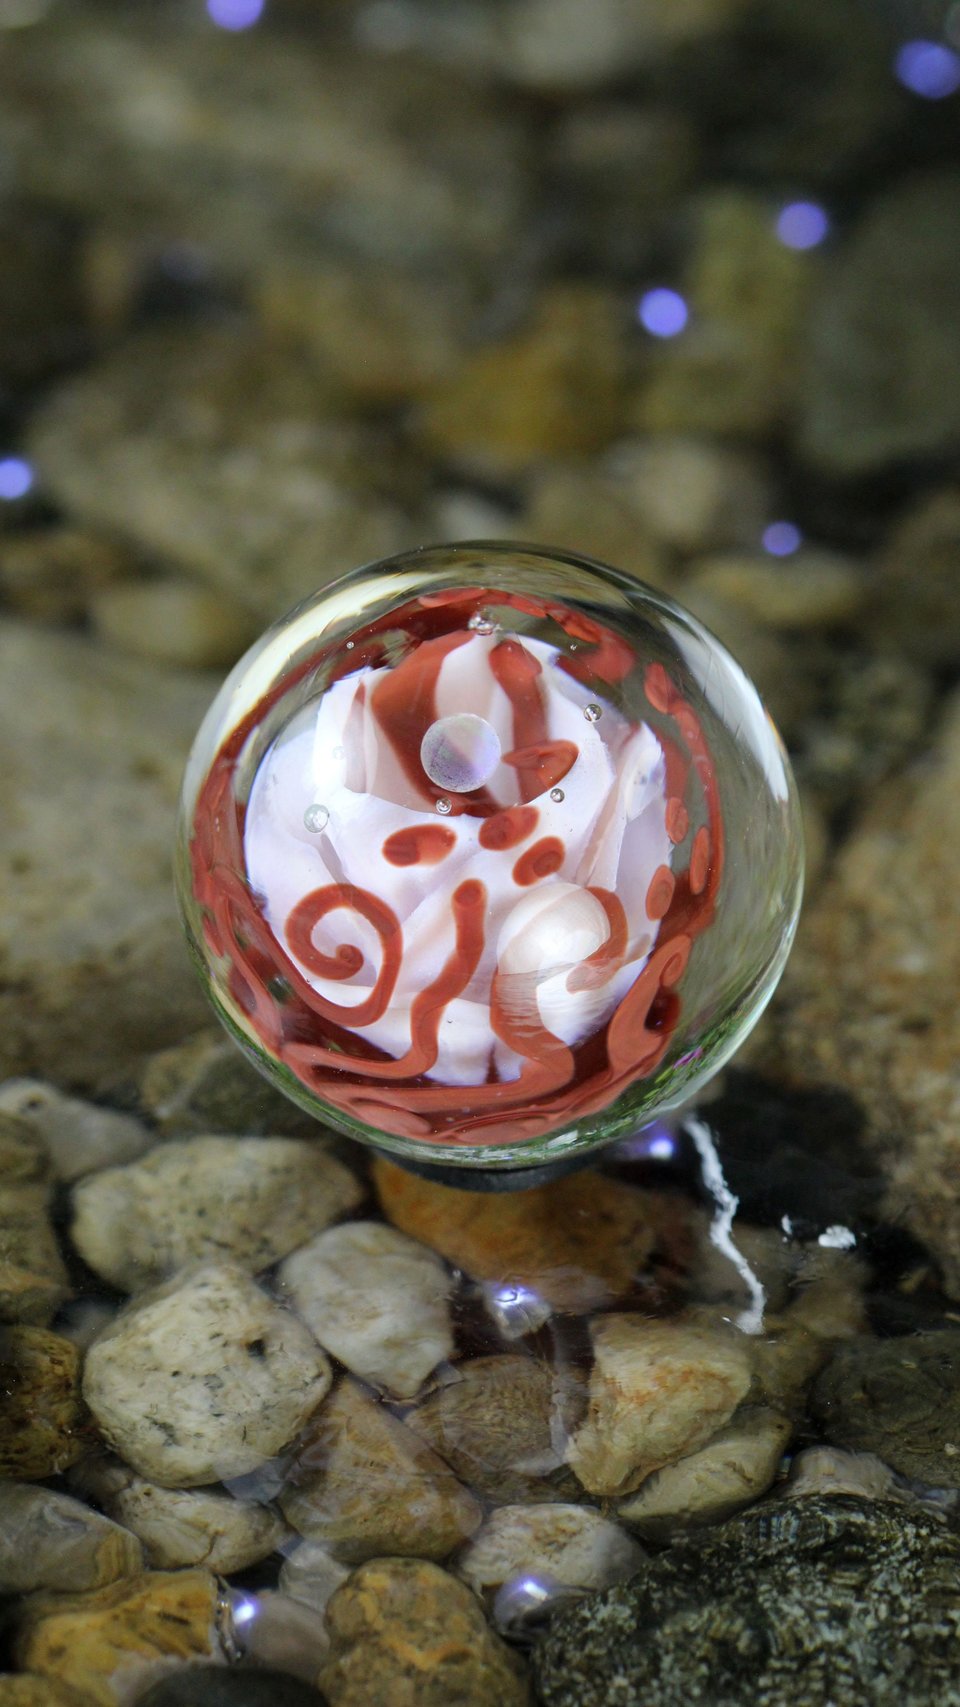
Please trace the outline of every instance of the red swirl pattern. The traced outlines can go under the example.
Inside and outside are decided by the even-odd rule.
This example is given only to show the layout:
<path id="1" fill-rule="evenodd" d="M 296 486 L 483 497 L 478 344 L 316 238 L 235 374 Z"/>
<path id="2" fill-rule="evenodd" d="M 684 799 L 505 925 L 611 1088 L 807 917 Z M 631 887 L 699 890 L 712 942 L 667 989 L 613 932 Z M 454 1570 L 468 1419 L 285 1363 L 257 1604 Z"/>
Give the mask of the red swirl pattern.
<path id="1" fill-rule="evenodd" d="M 415 599 L 366 628 L 351 652 L 321 650 L 299 661 L 229 736 L 211 766 L 196 803 L 190 852 L 194 895 L 201 909 L 206 946 L 222 965 L 231 1000 L 267 1054 L 287 1067 L 320 1102 L 386 1133 L 429 1142 L 502 1145 L 537 1138 L 607 1108 L 628 1085 L 656 1071 L 680 1019 L 679 984 L 694 941 L 712 922 L 724 860 L 723 821 L 714 767 L 699 719 L 661 663 L 645 669 L 645 697 L 658 720 L 656 734 L 666 757 L 669 833 L 680 842 L 689 824 L 684 798 L 691 771 L 699 781 L 706 821 L 695 832 L 687 870 L 662 868 L 652 889 L 647 914 L 660 920 L 655 948 L 606 1023 L 575 1047 L 564 1043 L 540 1022 L 534 974 L 493 975 L 490 1000 L 491 1031 L 523 1061 L 518 1078 L 463 1086 L 438 1083 L 427 1077 L 436 1060 L 439 1028 L 446 1007 L 467 989 L 484 953 L 486 896 L 482 882 L 467 879 L 452 892 L 455 945 L 436 978 L 410 1004 L 410 1048 L 395 1059 L 355 1033 L 386 1010 L 403 960 L 403 927 L 387 902 L 348 883 L 329 884 L 302 897 L 285 921 L 286 946 L 274 934 L 244 873 L 244 806 L 233 791 L 237 768 L 249 735 L 292 687 L 322 666 L 329 682 L 359 668 L 384 665 L 386 631 L 405 630 L 413 649 L 375 688 L 377 720 L 412 785 L 430 805 L 436 794 L 419 765 L 420 741 L 436 715 L 436 682 L 443 660 L 470 637 L 467 620 L 490 601 L 552 620 L 591 651 L 558 660 L 561 668 L 584 683 L 620 681 L 637 662 L 625 638 L 564 605 L 482 587 Z M 538 659 L 509 638 L 492 649 L 492 667 L 513 711 L 514 747 L 503 759 L 515 767 L 522 804 L 505 810 L 483 788 L 452 802 L 452 810 L 484 818 L 485 845 L 508 849 L 535 827 L 534 796 L 557 785 L 578 757 L 574 743 L 548 740 Z M 340 908 L 360 916 L 377 936 L 380 960 L 373 986 L 359 1004 L 334 1002 L 314 988 L 300 968 L 343 982 L 361 970 L 363 953 L 349 942 L 326 954 L 313 939 L 317 923 Z M 607 917 L 608 936 L 598 949 L 567 975 L 570 992 L 600 988 L 624 965 L 629 944 L 625 912 L 615 893 L 591 888 Z M 397 841 L 394 864 L 444 857 L 443 827 L 436 826 L 418 856 L 416 840 Z M 556 869 L 550 837 L 529 851 L 545 864 L 529 881 Z"/>

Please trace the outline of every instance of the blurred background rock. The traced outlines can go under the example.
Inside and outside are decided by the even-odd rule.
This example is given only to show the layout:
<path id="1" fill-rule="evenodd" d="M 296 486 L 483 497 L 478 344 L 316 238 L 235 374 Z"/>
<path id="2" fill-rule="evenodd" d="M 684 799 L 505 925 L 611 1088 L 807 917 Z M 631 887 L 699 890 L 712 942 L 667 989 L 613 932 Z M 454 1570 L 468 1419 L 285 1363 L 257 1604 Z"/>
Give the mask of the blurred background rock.
<path id="1" fill-rule="evenodd" d="M 94 1091 L 128 1074 L 138 1055 L 183 1040 L 206 1018 L 175 922 L 169 883 L 170 826 L 184 751 L 216 680 L 266 622 L 334 575 L 418 541 L 511 534 L 597 554 L 678 595 L 728 643 L 759 683 L 792 751 L 805 800 L 813 899 L 796 963 L 757 1056 L 801 1083 L 826 1077 L 867 1098 L 881 1151 L 896 1140 L 902 1201 L 917 1189 L 903 1150 L 953 1117 L 949 1074 L 930 1092 L 929 1060 L 953 1060 L 960 979 L 960 860 L 935 803 L 952 789 L 951 702 L 960 656 L 960 8 L 932 0 L 235 0 L 0 0 L 0 688 L 5 776 L 0 901 L 0 1068 Z M 882 844 L 869 878 L 850 879 L 864 810 Z M 906 1010 L 928 1042 L 901 1047 Z"/>

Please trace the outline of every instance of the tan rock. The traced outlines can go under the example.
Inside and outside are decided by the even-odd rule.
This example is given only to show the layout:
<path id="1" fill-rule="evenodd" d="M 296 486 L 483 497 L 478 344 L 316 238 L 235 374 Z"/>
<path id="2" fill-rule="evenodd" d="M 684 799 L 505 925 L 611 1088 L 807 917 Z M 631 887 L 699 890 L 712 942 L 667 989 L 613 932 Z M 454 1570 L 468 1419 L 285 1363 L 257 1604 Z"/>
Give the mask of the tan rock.
<path id="1" fill-rule="evenodd" d="M 551 463 L 538 473 L 531 485 L 527 507 L 512 529 L 514 536 L 548 541 L 552 546 L 585 554 L 622 569 L 655 586 L 667 585 L 672 573 L 640 507 L 632 502 L 620 483 L 592 467 L 569 463 Z"/>
<path id="2" fill-rule="evenodd" d="M 437 1364 L 453 1355 L 453 1335 L 449 1301 L 452 1283 L 448 1270 L 432 1251 L 382 1222 L 356 1221 L 322 1232 L 287 1258 L 280 1268 L 279 1282 L 321 1345 L 361 1379 L 400 1398 L 412 1398 Z"/>
<path id="3" fill-rule="evenodd" d="M 182 1137 L 216 1133 L 253 1135 L 285 1133 L 308 1134 L 315 1140 L 321 1131 L 315 1120 L 302 1114 L 245 1059 L 220 1028 L 201 1030 L 185 1041 L 147 1056 L 137 1082 L 138 1101 L 164 1136 Z"/>
<path id="4" fill-rule="evenodd" d="M 47 1325 L 70 1290 L 67 1275 L 48 1213 L 50 1189 L 46 1183 L 7 1183 L 0 1174 L 0 1322 L 20 1322 Z"/>
<path id="5" fill-rule="evenodd" d="M 239 1636 L 245 1656 L 258 1667 L 276 1667 L 273 1677 L 278 1684 L 281 1674 L 298 1677 L 313 1684 L 329 1650 L 329 1641 L 323 1613 L 312 1605 L 275 1590 L 261 1588 L 256 1595 L 256 1610 L 252 1619 L 240 1627 Z"/>
<path id="6" fill-rule="evenodd" d="M 65 1093 L 52 1084 L 37 1079 L 20 1077 L 5 1080 L 0 1086 L 0 1110 L 28 1125 L 48 1156 L 54 1176 L 65 1183 L 110 1166 L 126 1163 L 142 1155 L 152 1142 L 152 1135 L 143 1123 L 132 1115 Z"/>
<path id="7" fill-rule="evenodd" d="M 119 1460 L 99 1455 L 80 1463 L 70 1476 L 71 1485 L 142 1542 L 148 1564 L 157 1571 L 199 1565 L 223 1574 L 246 1569 L 277 1549 L 288 1532 L 277 1511 L 214 1489 L 168 1489 L 139 1476 Z"/>
<path id="8" fill-rule="evenodd" d="M 29 1593 L 35 1590 L 78 1590 L 99 1588 L 121 1577 L 137 1574 L 143 1569 L 142 1548 L 134 1535 L 83 1503 L 56 1491 L 24 1483 L 5 1484 L 0 1495 L 0 1593 Z"/>
<path id="9" fill-rule="evenodd" d="M 322 1612 L 334 1592 L 346 1580 L 351 1568 L 335 1560 L 328 1550 L 313 1542 L 301 1541 L 286 1557 L 280 1571 L 279 1586 L 283 1593 Z"/>
<path id="10" fill-rule="evenodd" d="M 649 431 L 758 436 L 783 424 L 793 413 L 800 370 L 800 334 L 816 261 L 785 246 L 777 238 L 767 198 L 724 187 L 710 191 L 702 199 L 697 236 L 682 289 L 691 310 L 686 330 L 650 352 L 649 373 L 638 394 L 633 414 L 637 426 Z"/>
<path id="11" fill-rule="evenodd" d="M 612 1301 L 627 1291 L 636 1276 L 648 1266 L 656 1248 L 667 1248 L 678 1262 L 688 1243 L 684 1211 L 674 1199 L 633 1188 L 594 1172 L 579 1172 L 525 1192 L 488 1194 L 427 1182 L 382 1159 L 374 1162 L 373 1177 L 387 1219 L 477 1279 L 505 1288 L 522 1286 L 537 1293 L 557 1310 L 585 1311 Z"/>
<path id="12" fill-rule="evenodd" d="M 76 621 L 86 615 L 92 598 L 136 566 L 128 549 L 104 535 L 76 527 L 59 525 L 0 539 L 0 585 L 11 608 L 29 619 L 61 623 Z"/>
<path id="13" fill-rule="evenodd" d="M 756 542 L 770 508 L 769 482 L 754 455 L 710 438 L 653 433 L 637 439 L 626 439 L 612 448 L 605 459 L 604 468 L 656 541 L 685 554 Z"/>
<path id="14" fill-rule="evenodd" d="M 86 1692 L 97 1707 L 124 1707 L 164 1666 L 196 1658 L 219 1659 L 220 1589 L 216 1578 L 206 1570 L 147 1574 L 86 1594 L 31 1597 L 21 1608 L 15 1640 L 14 1654 L 19 1665 Z"/>
<path id="15" fill-rule="evenodd" d="M 815 631 L 847 626 L 856 621 L 866 601 L 869 584 L 856 565 L 838 553 L 806 546 L 785 562 L 776 563 L 761 555 L 727 554 L 699 560 L 690 566 L 691 585 L 708 595 L 734 605 L 759 625 L 785 631 Z"/>
<path id="16" fill-rule="evenodd" d="M 960 1056 L 960 702 L 953 700 L 931 759 L 914 777 L 894 778 L 882 786 L 805 914 L 783 986 L 764 1036 L 758 1060 L 795 1084 L 837 1084 L 857 1098 L 869 1118 L 865 1140 L 887 1177 L 885 1212 L 896 1223 L 904 1223 L 943 1263 L 950 1292 L 960 1295 L 960 1129 L 957 1122 L 956 1062 Z"/>
<path id="17" fill-rule="evenodd" d="M 425 402 L 418 423 L 428 448 L 444 457 L 486 473 L 514 473 L 545 457 L 595 451 L 611 439 L 621 425 L 624 347 L 616 298 L 596 285 L 553 285 L 540 297 L 531 320 L 500 343 L 481 348 Z"/>
<path id="18" fill-rule="evenodd" d="M 618 1519 L 647 1538 L 662 1539 L 679 1529 L 720 1521 L 762 1495 L 772 1484 L 792 1430 L 789 1419 L 774 1410 L 758 1409 L 744 1411 L 700 1449 L 655 1472 L 617 1508 Z"/>
<path id="19" fill-rule="evenodd" d="M 83 1392 L 105 1440 L 141 1475 L 166 1487 L 204 1485 L 251 1472 L 293 1440 L 329 1387 L 332 1373 L 327 1359 L 298 1319 L 273 1301 L 237 1265 L 208 1263 L 182 1272 L 170 1282 L 140 1297 L 97 1337 L 87 1352 Z"/>
<path id="20" fill-rule="evenodd" d="M 190 1261 L 226 1256 L 255 1272 L 267 1267 L 362 1200 L 363 1188 L 353 1174 L 330 1154 L 321 1141 L 280 1138 L 237 1138 L 216 1135 L 166 1143 L 126 1167 L 102 1171 L 81 1182 L 74 1192 L 73 1242 L 91 1268 L 120 1289 L 134 1292 L 163 1280 Z"/>
<path id="21" fill-rule="evenodd" d="M 456 1560 L 457 1572 L 482 1598 L 515 1576 L 543 1576 L 552 1583 L 591 1590 L 608 1587 L 633 1575 L 643 1563 L 644 1552 L 619 1525 L 589 1507 L 565 1504 L 544 1504 L 535 1506 L 505 1505 L 492 1513 Z"/>
<path id="22" fill-rule="evenodd" d="M 571 1373 L 562 1374 L 534 1357 L 508 1354 L 464 1360 L 451 1369 L 449 1377 L 407 1414 L 404 1421 L 448 1463 L 458 1476 L 479 1494 L 496 1502 L 560 1498 L 556 1488 L 568 1432 L 584 1402 L 583 1382 Z"/>
<path id="23" fill-rule="evenodd" d="M 0 1707 L 94 1707 L 94 1698 L 86 1692 L 80 1693 L 65 1683 L 35 1675 L 0 1675 Z"/>
<path id="24" fill-rule="evenodd" d="M 385 1558 L 362 1565 L 333 1597 L 326 1612 L 332 1650 L 318 1680 L 332 1707 L 451 1707 L 452 1703 L 469 1703 L 471 1707 L 528 1707 L 530 1693 L 523 1662 L 489 1627 L 477 1599 L 466 1586 L 435 1565 L 413 1559 Z"/>
<path id="25" fill-rule="evenodd" d="M 224 596 L 180 580 L 143 580 L 113 585 L 92 595 L 89 608 L 94 631 L 105 641 L 139 657 L 189 668 L 224 668 L 233 664 L 256 637 L 257 627 L 247 611 Z"/>
<path id="26" fill-rule="evenodd" d="M 599 1318 L 591 1327 L 595 1354 L 587 1418 L 570 1442 L 566 1458 L 590 1493 L 610 1495 L 632 1492 L 653 1472 L 697 1449 L 728 1421 L 750 1388 L 752 1372 L 748 1347 L 742 1336 L 682 1319 L 652 1319 L 636 1315 L 612 1315 Z"/>
<path id="27" fill-rule="evenodd" d="M 80 1391 L 81 1360 L 77 1348 L 66 1338 L 39 1327 L 22 1326 L 0 1329 L 0 1476 L 33 1481 L 60 1473 L 90 1448 L 90 1419 Z"/>
<path id="28" fill-rule="evenodd" d="M 339 1559 L 352 1563 L 387 1554 L 443 1559 L 479 1526 L 483 1509 L 430 1448 L 348 1377 L 314 1416 L 279 1504 L 290 1523 L 307 1539 L 323 1544 Z"/>

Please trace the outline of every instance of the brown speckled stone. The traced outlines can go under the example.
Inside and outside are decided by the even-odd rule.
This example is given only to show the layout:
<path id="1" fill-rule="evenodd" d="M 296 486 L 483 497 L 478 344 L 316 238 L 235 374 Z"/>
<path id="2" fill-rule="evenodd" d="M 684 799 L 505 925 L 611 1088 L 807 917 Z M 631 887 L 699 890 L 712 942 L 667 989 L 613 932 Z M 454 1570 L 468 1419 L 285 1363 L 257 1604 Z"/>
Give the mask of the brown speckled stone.
<path id="1" fill-rule="evenodd" d="M 318 1680 L 333 1707 L 486 1707 L 527 1707 L 530 1693 L 522 1661 L 489 1629 L 478 1601 L 466 1587 L 437 1566 L 420 1560 L 383 1558 L 361 1566 L 333 1597 L 326 1612 L 332 1650 Z"/>
<path id="2" fill-rule="evenodd" d="M 77 1460 L 91 1446 L 90 1420 L 80 1392 L 80 1353 L 70 1341 L 41 1327 L 23 1326 L 0 1329 L 0 1476 L 26 1480 L 40 1479 L 59 1473 Z"/>

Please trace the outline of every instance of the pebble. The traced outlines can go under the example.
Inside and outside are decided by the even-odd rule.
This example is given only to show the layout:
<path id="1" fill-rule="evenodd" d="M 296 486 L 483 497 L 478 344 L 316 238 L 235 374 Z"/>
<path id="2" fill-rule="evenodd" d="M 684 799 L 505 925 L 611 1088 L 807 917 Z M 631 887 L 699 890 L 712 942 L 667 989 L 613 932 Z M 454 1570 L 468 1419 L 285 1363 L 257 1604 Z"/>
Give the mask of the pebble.
<path id="1" fill-rule="evenodd" d="M 602 448 L 616 434 L 623 421 L 622 382 L 624 344 L 619 303 L 606 289 L 588 284 L 559 284 L 546 287 L 526 324 L 500 341 L 481 347 L 424 401 L 417 419 L 424 446 L 435 455 L 485 476 L 516 475 L 546 457 L 581 454 Z"/>
<path id="2" fill-rule="evenodd" d="M 89 1418 L 80 1391 L 81 1360 L 77 1348 L 67 1339 L 39 1326 L 0 1327 L 0 1476 L 35 1481 L 61 1473 L 89 1449 Z"/>
<path id="3" fill-rule="evenodd" d="M 349 1567 L 340 1563 L 324 1548 L 313 1542 L 300 1541 L 286 1557 L 280 1571 L 279 1587 L 285 1594 L 322 1612 L 331 1596 L 349 1574 Z"/>
<path id="4" fill-rule="evenodd" d="M 95 1707 L 94 1698 L 85 1692 L 77 1692 L 67 1684 L 37 1675 L 4 1675 L 0 1676 L 0 1707 Z"/>
<path id="5" fill-rule="evenodd" d="M 251 1595 L 242 1590 L 234 1592 L 232 1611 L 237 1638 L 245 1658 L 255 1665 L 277 1667 L 281 1672 L 314 1683 L 330 1648 L 323 1612 L 304 1602 L 273 1589 L 261 1589 Z"/>
<path id="6" fill-rule="evenodd" d="M 906 510 L 885 540 L 875 563 L 868 620 L 879 646 L 891 647 L 925 669 L 950 667 L 960 648 L 960 486 L 951 485 L 927 494 Z"/>
<path id="7" fill-rule="evenodd" d="M 648 0 L 625 6 L 618 0 L 594 0 L 587 17 L 575 0 L 513 0 L 502 17 L 504 67 L 510 77 L 526 87 L 551 94 L 561 91 L 589 92 L 648 69 L 673 50 L 730 26 L 741 8 L 741 0 L 683 0 L 665 9 Z"/>
<path id="8" fill-rule="evenodd" d="M 93 630 L 104 641 L 138 657 L 187 668 L 216 669 L 231 666 L 256 638 L 257 629 L 247 612 L 224 597 L 184 581 L 166 580 L 147 580 L 115 584 L 93 594 L 88 604 Z"/>
<path id="9" fill-rule="evenodd" d="M 337 416 L 328 382 L 297 354 L 283 360 L 263 335 L 236 325 L 179 328 L 174 322 L 123 341 L 123 350 L 53 391 L 35 418 L 30 448 L 53 494 L 84 524 L 113 531 L 150 557 L 195 579 L 257 621 L 271 620 L 344 569 L 398 551 L 413 539 L 403 509 L 383 495 L 395 457 L 379 429 Z M 153 400 L 148 414 L 141 408 L 144 394 Z"/>
<path id="10" fill-rule="evenodd" d="M 766 1316 L 762 1332 L 750 1340 L 750 1352 L 757 1383 L 767 1401 L 776 1409 L 795 1417 L 803 1410 L 808 1385 L 828 1359 L 835 1344 L 856 1337 L 865 1327 L 864 1268 L 849 1251 L 817 1249 L 797 1276 L 797 1294 L 786 1311 Z"/>
<path id="11" fill-rule="evenodd" d="M 473 1592 L 438 1566 L 419 1559 L 386 1558 L 363 1564 L 335 1594 L 326 1611 L 332 1649 L 317 1681 L 332 1707 L 451 1707 L 452 1702 L 471 1707 L 529 1707 L 529 1687 L 523 1662 L 489 1627 Z"/>
<path id="12" fill-rule="evenodd" d="M 905 1498 L 904 1487 L 889 1466 L 873 1453 L 848 1451 L 828 1446 L 813 1446 L 800 1451 L 791 1462 L 789 1477 L 783 1491 L 785 1497 L 794 1498 L 851 1496 L 875 1500 L 893 1500 Z"/>
<path id="13" fill-rule="evenodd" d="M 454 1353 L 449 1300 L 452 1280 L 442 1262 L 424 1246 L 380 1222 L 356 1221 L 320 1233 L 286 1259 L 279 1270 L 279 1282 L 299 1315 L 323 1347 L 363 1381 L 398 1398 L 412 1398 L 435 1367 Z"/>
<path id="14" fill-rule="evenodd" d="M 47 1326 L 69 1293 L 69 1282 L 50 1219 L 50 1161 L 47 1149 L 30 1123 L 3 1109 L 0 1086 L 0 1322 Z"/>
<path id="15" fill-rule="evenodd" d="M 673 209 L 695 173 L 699 149 L 698 133 L 690 115 L 674 104 L 664 105 L 649 97 L 642 102 L 612 97 L 572 103 L 557 110 L 547 146 L 546 163 L 557 204 L 561 209 L 567 241 L 577 254 L 589 254 L 593 270 L 635 278 L 649 263 L 651 242 L 664 212 Z"/>
<path id="16" fill-rule="evenodd" d="M 291 1131 L 317 1137 L 318 1123 L 301 1112 L 246 1061 L 231 1039 L 218 1029 L 206 1029 L 183 1042 L 147 1056 L 137 1080 L 136 1089 L 140 1105 L 164 1136 L 193 1136 L 213 1133 L 259 1135 Z"/>
<path id="17" fill-rule="evenodd" d="M 760 1408 L 743 1411 L 705 1445 L 654 1473 L 641 1487 L 617 1508 L 618 1519 L 647 1539 L 664 1540 L 677 1530 L 721 1521 L 764 1494 L 772 1485 L 791 1434 L 790 1420 L 774 1410 Z"/>
<path id="18" fill-rule="evenodd" d="M 71 1485 L 141 1541 L 150 1567 L 159 1571 L 199 1565 L 222 1574 L 244 1570 L 266 1558 L 280 1546 L 288 1532 L 276 1511 L 217 1490 L 164 1488 L 139 1476 L 119 1460 L 99 1455 L 82 1461 L 71 1474 Z"/>
<path id="19" fill-rule="evenodd" d="M 802 458 L 837 478 L 869 477 L 906 461 L 943 457 L 960 445 L 960 398 L 942 379 L 960 363 L 960 288 L 955 261 L 960 235 L 960 173 L 951 167 L 899 176 L 876 194 L 823 273 L 812 312 L 803 367 L 805 379 L 797 447 Z"/>
<path id="20" fill-rule="evenodd" d="M 51 1596 L 37 1595 L 21 1604 L 14 1642 L 14 1659 L 23 1667 L 88 1692 L 97 1707 L 127 1707 L 140 1685 L 148 1684 L 166 1666 L 198 1657 L 222 1659 L 220 1591 L 216 1577 L 207 1571 L 196 1570 L 171 1573 L 146 1573 L 91 1592 Z"/>
<path id="21" fill-rule="evenodd" d="M 134 1535 L 79 1501 L 56 1491 L 30 1484 L 6 1482 L 0 1494 L 0 1594 L 27 1593 L 37 1590 L 82 1590 L 99 1588 L 121 1577 L 137 1574 L 143 1569 L 142 1548 Z"/>
<path id="22" fill-rule="evenodd" d="M 577 1485 L 562 1467 L 567 1433 L 584 1399 L 582 1377 L 573 1371 L 556 1372 L 547 1363 L 530 1356 L 506 1354 L 469 1359 L 456 1363 L 442 1383 L 406 1415 L 405 1423 L 426 1441 L 478 1495 L 498 1502 L 556 1499 L 558 1481 L 569 1480 L 575 1498 Z"/>
<path id="23" fill-rule="evenodd" d="M 607 1496 L 632 1492 L 655 1471 L 704 1445 L 731 1417 L 751 1386 L 752 1372 L 748 1342 L 736 1334 L 678 1319 L 655 1319 L 629 1314 L 601 1316 L 591 1326 L 595 1361 L 590 1379 L 588 1416 L 570 1442 L 566 1457 L 584 1487 L 591 1493 Z"/>
<path id="24" fill-rule="evenodd" d="M 635 1579 L 559 1612 L 533 1661 L 543 1707 L 609 1707 L 610 1702 L 656 1702 L 658 1707 L 688 1707 L 689 1702 L 759 1702 L 769 1707 L 928 1707 L 932 1701 L 950 1701 L 960 1690 L 960 1602 L 954 1590 L 960 1561 L 960 1540 L 935 1518 L 883 1502 L 814 1498 L 797 1502 L 768 1501 L 712 1530 L 701 1531 L 651 1561 Z"/>
<path id="25" fill-rule="evenodd" d="M 960 1140 L 956 1120 L 956 1062 L 960 1054 L 960 699 L 947 700 L 939 734 L 922 769 L 892 778 L 878 788 L 805 913 L 786 974 L 755 1060 L 759 1067 L 801 1089 L 829 1085 L 857 1100 L 865 1120 L 862 1146 L 883 1175 L 883 1217 L 910 1230 L 942 1265 L 948 1294 L 960 1292 Z"/>
<path id="26" fill-rule="evenodd" d="M 423 395 L 449 374 L 455 365 L 463 339 L 467 305 L 457 300 L 444 279 L 436 278 L 429 295 L 411 275 L 342 264 L 294 270 L 281 264 L 269 267 L 256 293 L 259 316 L 268 332 L 310 355 L 345 396 L 365 407 L 391 407 Z"/>
<path id="27" fill-rule="evenodd" d="M 504 1505 L 492 1513 L 457 1559 L 456 1572 L 483 1598 L 513 1578 L 529 1576 L 570 1587 L 599 1589 L 627 1579 L 639 1569 L 646 1555 L 618 1524 L 589 1508 L 570 1504 L 545 1504 L 533 1506 Z"/>
<path id="28" fill-rule="evenodd" d="M 730 554 L 699 560 L 690 566 L 693 587 L 743 610 L 752 621 L 778 631 L 820 631 L 855 624 L 865 604 L 869 584 L 856 566 L 842 555 L 822 548 L 804 547 L 785 563 L 774 563 L 760 555 Z"/>
<path id="29" fill-rule="evenodd" d="M 188 1665 L 177 1669 L 137 1698 L 136 1707 L 325 1707 L 324 1700 L 317 1689 L 284 1671 L 269 1669 L 246 1670 L 199 1665 Z"/>
<path id="30" fill-rule="evenodd" d="M 656 1248 L 665 1247 L 678 1261 L 687 1244 L 685 1212 L 676 1199 L 632 1188 L 592 1171 L 580 1172 L 519 1193 L 489 1194 L 441 1185 L 418 1178 L 384 1159 L 374 1161 L 373 1177 L 384 1214 L 392 1223 L 474 1277 L 506 1291 L 531 1290 L 557 1310 L 581 1312 L 610 1303 L 625 1292 L 650 1263 Z"/>
<path id="31" fill-rule="evenodd" d="M 960 1488 L 960 1329 L 946 1328 L 901 1339 L 859 1338 L 837 1348 L 811 1393 L 811 1408 L 829 1440 L 838 1447 L 875 1453 L 896 1472 L 933 1486 Z"/>
<path id="32" fill-rule="evenodd" d="M 701 438 L 664 433 L 625 440 L 613 447 L 605 459 L 605 467 L 656 540 L 687 556 L 697 553 L 756 543 L 772 502 L 768 478 L 754 454 L 705 437 Z"/>
<path id="33" fill-rule="evenodd" d="M 304 1538 L 323 1544 L 342 1562 L 351 1563 L 395 1553 L 442 1560 L 480 1525 L 482 1508 L 446 1465 L 422 1440 L 347 1376 L 313 1418 L 279 1502 L 286 1518 Z"/>
<path id="34" fill-rule="evenodd" d="M 767 198 L 747 191 L 725 187 L 708 189 L 700 198 L 695 238 L 680 288 L 689 309 L 689 321 L 679 336 L 657 341 L 659 346 L 650 350 L 647 372 L 633 401 L 631 424 L 642 431 L 695 435 L 700 433 L 752 438 L 782 428 L 793 414 L 800 371 L 800 338 L 815 261 L 779 242 Z"/>
<path id="35" fill-rule="evenodd" d="M 260 1137 L 238 1138 L 216 1135 L 166 1142 L 133 1164 L 101 1172 L 78 1184 L 73 1197 L 72 1241 L 90 1267 L 118 1289 L 134 1292 L 163 1280 L 192 1260 L 224 1257 L 256 1272 L 273 1264 L 314 1232 L 356 1206 L 364 1192 L 358 1181 L 319 1141 Z"/>
<path id="36" fill-rule="evenodd" d="M 587 554 L 617 567 L 652 585 L 661 586 L 669 582 L 669 568 L 642 511 L 616 481 L 588 466 L 553 462 L 544 466 L 529 484 L 528 505 L 513 531 L 523 537 L 546 540 L 562 549 Z"/>
<path id="37" fill-rule="evenodd" d="M 251 1471 L 292 1441 L 326 1392 L 332 1379 L 329 1363 L 303 1325 L 261 1291 L 245 1271 L 232 1263 L 208 1263 L 186 1271 L 132 1303 L 90 1346 L 84 1372 L 84 1395 L 106 1441 L 141 1475 L 166 1487 L 204 1485 Z"/>
<path id="38" fill-rule="evenodd" d="M 18 806 L 0 820 L 0 954 L 6 971 L 0 997 L 0 1075 L 31 1073 L 88 1089 L 127 1072 L 137 1053 L 174 1042 L 207 1021 L 206 1002 L 182 944 L 169 870 L 171 827 L 186 753 L 213 690 L 208 679 L 107 653 L 84 636 L 53 632 L 6 619 L 0 626 L 0 721 L 4 725 L 9 787 Z M 104 825 L 110 825 L 109 858 L 104 845 Z"/>
<path id="39" fill-rule="evenodd" d="M 32 1078 L 13 1078 L 0 1083 L 0 1112 L 8 1112 L 30 1127 L 45 1147 L 57 1179 L 68 1183 L 101 1169 L 135 1160 L 147 1150 L 152 1142 L 151 1134 L 141 1121 L 132 1116 L 64 1093 L 51 1084 Z"/>
<path id="40" fill-rule="evenodd" d="M 75 623 L 86 617 L 92 598 L 137 567 L 128 549 L 101 533 L 62 524 L 0 538 L 0 587 L 9 608 L 29 620 L 56 623 Z"/>

